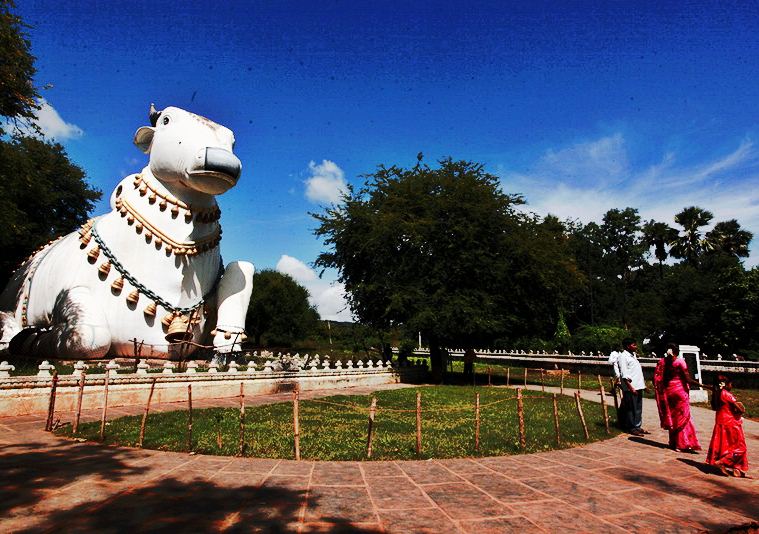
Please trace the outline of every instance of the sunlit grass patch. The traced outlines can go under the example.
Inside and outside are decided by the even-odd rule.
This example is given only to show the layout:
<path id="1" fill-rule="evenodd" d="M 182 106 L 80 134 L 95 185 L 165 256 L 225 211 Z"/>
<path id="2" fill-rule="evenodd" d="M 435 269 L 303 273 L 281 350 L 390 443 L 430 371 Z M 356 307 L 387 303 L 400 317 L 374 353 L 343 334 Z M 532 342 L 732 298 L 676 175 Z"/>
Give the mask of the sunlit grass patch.
<path id="1" fill-rule="evenodd" d="M 526 446 L 523 450 L 519 443 L 516 389 L 496 387 L 436 386 L 376 392 L 377 410 L 374 427 L 372 460 L 508 455 L 557 449 L 551 394 L 523 390 Z M 366 460 L 368 414 L 371 396 L 342 395 L 300 402 L 300 449 L 302 459 L 337 460 Z M 294 444 L 292 402 L 245 407 L 244 456 L 293 459 Z M 214 408 L 193 411 L 192 450 L 199 453 L 221 455 L 234 455 L 239 453 L 240 412 L 237 408 Z M 188 452 L 187 410 L 152 414 L 148 417 L 144 448 Z M 586 442 L 573 397 L 558 396 L 558 404 L 562 447 L 570 447 Z M 132 446 L 138 444 L 141 416 L 131 416 L 109 421 L 105 434 L 105 443 Z M 600 404 L 584 401 L 582 405 L 591 441 L 607 438 Z M 416 454 L 416 391 L 422 393 L 422 453 Z M 474 451 L 475 393 L 480 393 L 481 414 L 480 451 Z M 97 422 L 80 425 L 79 436 L 91 440 L 97 440 L 100 426 Z M 71 436 L 71 426 L 66 426 L 58 432 Z"/>

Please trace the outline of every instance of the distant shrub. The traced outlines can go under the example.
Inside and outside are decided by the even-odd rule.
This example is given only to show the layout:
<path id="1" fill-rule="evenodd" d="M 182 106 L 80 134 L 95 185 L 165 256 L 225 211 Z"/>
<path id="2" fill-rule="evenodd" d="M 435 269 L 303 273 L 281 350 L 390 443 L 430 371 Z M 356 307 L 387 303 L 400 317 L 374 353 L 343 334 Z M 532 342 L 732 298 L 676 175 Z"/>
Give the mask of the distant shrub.
<path id="1" fill-rule="evenodd" d="M 573 347 L 576 352 L 585 351 L 601 351 L 607 354 L 614 350 L 619 350 L 623 339 L 630 336 L 629 332 L 623 328 L 609 325 L 586 325 L 577 329 L 573 337 Z"/>

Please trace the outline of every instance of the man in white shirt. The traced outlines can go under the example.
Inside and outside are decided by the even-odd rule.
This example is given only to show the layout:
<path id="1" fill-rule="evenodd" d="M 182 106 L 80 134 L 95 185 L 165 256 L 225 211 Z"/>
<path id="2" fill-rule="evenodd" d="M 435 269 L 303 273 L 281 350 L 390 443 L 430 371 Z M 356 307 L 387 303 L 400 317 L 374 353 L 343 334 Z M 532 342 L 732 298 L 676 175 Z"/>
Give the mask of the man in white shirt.
<path id="1" fill-rule="evenodd" d="M 646 388 L 644 377 L 640 363 L 635 355 L 637 348 L 637 343 L 633 340 L 628 338 L 623 341 L 624 350 L 618 354 L 616 365 L 618 368 L 623 397 L 620 407 L 619 422 L 622 429 L 634 435 L 638 436 L 648 433 L 641 428 L 642 422 L 642 415 L 643 393 Z"/>

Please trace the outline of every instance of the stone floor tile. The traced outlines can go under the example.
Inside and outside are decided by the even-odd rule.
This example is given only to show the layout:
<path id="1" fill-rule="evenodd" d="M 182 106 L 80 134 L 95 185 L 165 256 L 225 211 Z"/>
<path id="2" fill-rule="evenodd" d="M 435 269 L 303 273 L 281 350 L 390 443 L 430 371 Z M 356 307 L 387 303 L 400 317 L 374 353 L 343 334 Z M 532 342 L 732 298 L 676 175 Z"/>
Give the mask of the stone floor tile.
<path id="1" fill-rule="evenodd" d="M 460 526 L 465 532 L 473 534 L 499 534 L 512 533 L 541 532 L 546 532 L 523 516 L 515 516 L 513 517 L 508 517 L 479 520 L 468 520 L 460 522 Z"/>
<path id="2" fill-rule="evenodd" d="M 602 532 L 606 533 L 619 532 L 624 532 L 624 530 L 589 513 L 560 501 L 548 502 L 544 501 L 535 503 L 516 503 L 511 506 L 516 514 L 523 515 L 541 528 L 550 532 Z"/>
<path id="3" fill-rule="evenodd" d="M 371 461 L 369 462 L 363 462 L 359 465 L 363 471 L 366 478 L 385 477 L 392 476 L 392 477 L 404 475 L 404 473 L 394 461 Z"/>
<path id="4" fill-rule="evenodd" d="M 375 506 L 379 509 L 398 509 L 421 508 L 429 507 L 433 506 L 432 502 L 427 498 L 420 488 L 406 477 L 384 477 L 380 478 L 367 479 L 369 493 Z"/>
<path id="5" fill-rule="evenodd" d="M 361 486 L 365 485 L 362 473 L 357 463 L 343 462 L 338 463 L 324 462 L 316 462 L 313 469 L 311 481 L 311 485 L 328 485 Z"/>
<path id="6" fill-rule="evenodd" d="M 222 472 L 245 473 L 257 473 L 268 474 L 281 461 L 276 459 L 243 458 L 238 458 L 224 466 L 221 470 Z"/>
<path id="7" fill-rule="evenodd" d="M 405 472 L 411 479 L 418 484 L 433 484 L 451 482 L 459 482 L 462 480 L 455 474 L 433 461 L 412 461 L 410 462 L 401 462 L 398 464 L 401 470 Z"/>
<path id="8" fill-rule="evenodd" d="M 457 484 L 445 484 L 424 487 L 424 490 L 431 499 L 453 519 L 471 519 L 493 517 L 513 514 L 509 508 L 493 499 L 469 484 L 461 483 Z"/>
<path id="9" fill-rule="evenodd" d="M 452 521 L 443 513 L 438 508 L 433 509 L 409 510 L 383 510 L 379 511 L 381 523 L 386 532 L 394 534 L 445 534 L 460 533 L 460 531 Z"/>
<path id="10" fill-rule="evenodd" d="M 473 459 L 448 459 L 444 460 L 438 460 L 439 464 L 457 474 L 462 475 L 473 473 L 485 473 L 490 472 L 490 470 Z"/>
<path id="11" fill-rule="evenodd" d="M 286 460 L 283 460 L 275 467 L 272 473 L 274 475 L 310 475 L 313 467 L 313 462 L 302 462 Z"/>
<path id="12" fill-rule="evenodd" d="M 543 500 L 547 497 L 541 494 L 519 481 L 491 472 L 486 474 L 475 473 L 463 475 L 469 482 L 497 500 L 507 503 L 526 501 Z"/>
<path id="13" fill-rule="evenodd" d="M 309 488 L 304 522 L 327 521 L 327 522 L 344 521 L 352 523 L 373 522 L 377 519 L 367 492 L 365 488 L 349 488 L 330 486 L 318 486 Z"/>
<path id="14" fill-rule="evenodd" d="M 634 532 L 644 534 L 652 533 L 671 534 L 690 534 L 697 528 L 695 524 L 691 523 L 685 523 L 668 518 L 652 512 L 637 512 L 635 513 L 612 517 L 606 519 L 630 532 Z"/>

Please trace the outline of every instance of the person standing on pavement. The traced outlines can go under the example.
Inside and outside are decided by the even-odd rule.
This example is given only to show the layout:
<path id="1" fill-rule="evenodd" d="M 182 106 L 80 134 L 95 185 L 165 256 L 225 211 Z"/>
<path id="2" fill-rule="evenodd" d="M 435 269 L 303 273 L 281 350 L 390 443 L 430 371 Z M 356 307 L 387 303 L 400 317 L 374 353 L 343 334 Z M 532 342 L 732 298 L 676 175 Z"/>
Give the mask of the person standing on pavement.
<path id="1" fill-rule="evenodd" d="M 642 417 L 643 395 L 646 387 L 641 365 L 636 356 L 637 344 L 633 339 L 628 338 L 622 341 L 624 350 L 618 354 L 617 365 L 619 366 L 620 380 L 623 398 L 620 408 L 620 417 L 619 422 L 622 429 L 633 435 L 638 436 L 649 433 L 642 429 Z"/>

